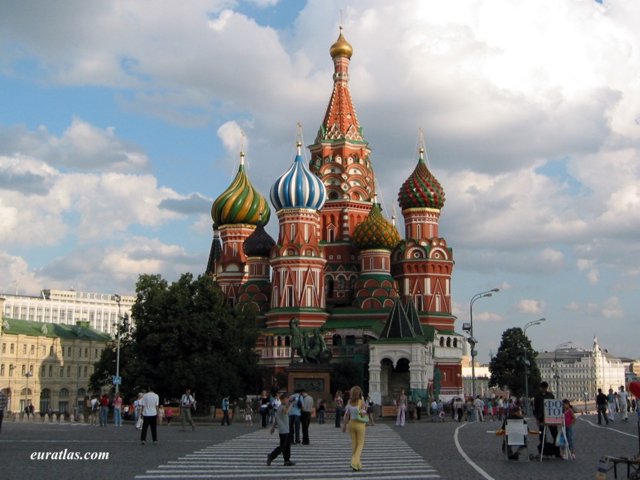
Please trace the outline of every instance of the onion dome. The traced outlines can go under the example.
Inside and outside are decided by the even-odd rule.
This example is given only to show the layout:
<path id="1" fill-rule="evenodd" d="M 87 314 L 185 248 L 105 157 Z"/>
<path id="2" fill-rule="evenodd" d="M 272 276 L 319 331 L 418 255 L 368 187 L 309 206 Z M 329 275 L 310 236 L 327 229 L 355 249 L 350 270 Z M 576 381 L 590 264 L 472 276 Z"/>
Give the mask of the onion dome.
<path id="1" fill-rule="evenodd" d="M 219 226 L 231 224 L 249 224 L 253 225 L 262 224 L 267 224 L 271 214 L 270 209 L 266 200 L 255 188 L 248 179 L 244 165 L 244 152 L 241 152 L 240 166 L 234 179 L 227 189 L 214 201 L 211 211 L 212 218 L 214 223 Z"/>
<path id="2" fill-rule="evenodd" d="M 374 203 L 366 219 L 355 228 L 353 236 L 353 242 L 356 247 L 361 250 L 372 249 L 381 249 L 392 250 L 400 241 L 400 236 L 395 226 L 385 219 L 379 203 Z"/>
<path id="3" fill-rule="evenodd" d="M 429 170 L 424 160 L 424 148 L 420 148 L 420 155 L 418 163 L 413 172 L 404 183 L 401 188 L 398 195 L 398 202 L 402 209 L 419 208 L 426 208 L 441 209 L 445 201 L 445 194 L 441 185 Z"/>
<path id="4" fill-rule="evenodd" d="M 342 33 L 342 26 L 340 26 L 340 33 L 338 38 L 334 44 L 330 48 L 330 54 L 332 58 L 335 58 L 341 56 L 347 57 L 349 59 L 351 58 L 353 51 L 352 46 L 347 42 Z"/>
<path id="5" fill-rule="evenodd" d="M 274 240 L 266 231 L 263 225 L 259 223 L 256 228 L 250 236 L 246 238 L 243 244 L 243 250 L 247 257 L 269 257 L 272 248 L 275 244 Z"/>
<path id="6" fill-rule="evenodd" d="M 278 210 L 289 208 L 302 208 L 320 210 L 324 204 L 326 199 L 326 190 L 324 185 L 320 179 L 310 171 L 301 154 L 301 143 L 297 142 L 297 153 L 293 165 L 281 176 L 276 181 L 272 187 L 270 195 L 273 206 Z"/>

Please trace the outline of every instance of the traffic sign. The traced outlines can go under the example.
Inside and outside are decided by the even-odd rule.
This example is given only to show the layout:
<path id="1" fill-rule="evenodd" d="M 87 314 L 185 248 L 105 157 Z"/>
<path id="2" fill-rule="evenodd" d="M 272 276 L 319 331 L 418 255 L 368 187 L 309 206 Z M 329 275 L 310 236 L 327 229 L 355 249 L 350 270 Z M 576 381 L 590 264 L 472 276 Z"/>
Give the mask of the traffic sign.
<path id="1" fill-rule="evenodd" d="M 112 375 L 112 384 L 115 385 L 121 385 L 122 381 L 122 378 L 123 377 L 114 375 L 113 377 Z"/>

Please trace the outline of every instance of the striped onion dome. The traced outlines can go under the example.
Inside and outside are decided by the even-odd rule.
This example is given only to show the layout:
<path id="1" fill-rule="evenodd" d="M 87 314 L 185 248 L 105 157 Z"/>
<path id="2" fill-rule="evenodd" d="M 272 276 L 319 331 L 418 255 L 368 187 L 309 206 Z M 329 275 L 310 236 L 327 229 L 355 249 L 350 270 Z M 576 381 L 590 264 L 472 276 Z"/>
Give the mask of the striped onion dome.
<path id="1" fill-rule="evenodd" d="M 234 179 L 227 189 L 214 201 L 211 211 L 212 218 L 214 223 L 219 226 L 231 224 L 249 224 L 253 225 L 262 224 L 267 224 L 271 213 L 270 208 L 266 200 L 255 188 L 248 179 L 245 169 L 244 162 L 244 152 L 241 152 L 240 166 Z"/>
<path id="2" fill-rule="evenodd" d="M 290 208 L 302 208 L 320 210 L 324 204 L 326 199 L 326 190 L 324 185 L 320 179 L 310 171 L 301 154 L 301 143 L 297 142 L 297 153 L 293 165 L 281 176 L 276 181 L 272 187 L 270 195 L 273 206 L 278 210 Z"/>
<path id="3" fill-rule="evenodd" d="M 372 249 L 383 249 L 392 250 L 397 246 L 401 239 L 396 227 L 384 218 L 380 204 L 375 201 L 367 218 L 355 228 L 353 236 L 353 242 L 356 247 L 361 250 Z"/>
<path id="4" fill-rule="evenodd" d="M 443 189 L 438 181 L 429 170 L 424 160 L 424 148 L 420 148 L 420 155 L 418 163 L 413 172 L 404 183 L 401 188 L 398 195 L 398 202 L 402 209 L 419 208 L 428 208 L 441 209 L 445 201 L 445 194 Z"/>
<path id="5" fill-rule="evenodd" d="M 274 240 L 266 231 L 262 224 L 258 224 L 255 230 L 250 236 L 246 238 L 243 244 L 243 252 L 249 257 L 269 257 L 272 248 L 275 244 Z"/>

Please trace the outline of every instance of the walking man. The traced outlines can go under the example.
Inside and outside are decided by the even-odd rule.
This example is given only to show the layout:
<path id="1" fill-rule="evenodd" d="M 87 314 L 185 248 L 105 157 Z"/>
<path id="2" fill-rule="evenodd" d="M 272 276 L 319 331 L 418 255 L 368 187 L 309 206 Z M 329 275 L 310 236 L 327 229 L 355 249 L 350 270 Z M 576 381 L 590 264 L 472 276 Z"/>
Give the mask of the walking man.
<path id="1" fill-rule="evenodd" d="M 157 444 L 157 421 L 159 402 L 159 398 L 157 394 L 153 392 L 152 387 L 149 387 L 148 392 L 144 394 L 140 402 L 142 407 L 142 414 L 143 422 L 141 434 L 141 444 L 144 445 L 146 441 L 147 430 L 150 426 L 153 443 Z"/>
<path id="2" fill-rule="evenodd" d="M 607 396 L 609 420 L 614 423 L 616 410 L 617 405 L 617 401 L 616 397 L 612 388 L 610 388 Z"/>
<path id="3" fill-rule="evenodd" d="M 598 418 L 598 425 L 601 425 L 602 421 L 603 416 L 607 425 L 608 425 L 609 421 L 607 414 L 607 396 L 603 393 L 601 388 L 598 388 L 597 392 L 596 401 L 597 410 Z"/>
<path id="4" fill-rule="evenodd" d="M 619 389 L 618 399 L 619 401 L 619 408 L 621 415 L 622 421 L 628 421 L 628 394 L 624 386 L 620 386 Z"/>
<path id="5" fill-rule="evenodd" d="M 302 397 L 301 421 L 302 433 L 302 445 L 310 445 L 309 432 L 309 427 L 314 404 L 313 398 L 303 389 L 300 393 Z"/>
<path id="6" fill-rule="evenodd" d="M 187 421 L 191 425 L 192 431 L 196 429 L 191 415 L 191 410 L 195 402 L 194 398 L 191 394 L 191 391 L 188 387 L 185 392 L 181 397 L 180 406 L 182 425 L 182 431 L 185 431 L 185 426 Z"/>
<path id="7" fill-rule="evenodd" d="M 284 466 L 292 466 L 296 464 L 290 460 L 290 448 L 289 423 L 288 413 L 289 403 L 287 393 L 280 395 L 280 404 L 274 414 L 274 423 L 270 430 L 272 435 L 277 427 L 279 435 L 279 446 L 274 449 L 267 457 L 267 466 L 271 465 L 272 461 L 282 454 L 284 459 Z"/>

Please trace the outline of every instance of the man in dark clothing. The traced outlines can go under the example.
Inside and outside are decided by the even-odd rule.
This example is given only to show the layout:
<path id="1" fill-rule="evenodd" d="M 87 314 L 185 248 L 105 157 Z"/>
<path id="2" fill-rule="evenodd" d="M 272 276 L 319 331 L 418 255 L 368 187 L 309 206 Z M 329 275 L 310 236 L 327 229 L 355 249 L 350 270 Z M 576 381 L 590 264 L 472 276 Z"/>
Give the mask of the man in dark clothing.
<path id="1" fill-rule="evenodd" d="M 538 450 L 541 456 L 544 455 L 554 455 L 561 458 L 561 454 L 559 448 L 555 446 L 555 439 L 558 433 L 556 425 L 550 425 L 546 427 L 549 434 L 545 438 L 544 448 L 542 442 L 544 434 L 545 425 L 544 408 L 544 401 L 547 399 L 555 399 L 553 393 L 548 390 L 548 383 L 544 381 L 540 383 L 540 390 L 534 397 L 534 413 L 538 426 L 540 432 Z"/>
<path id="2" fill-rule="evenodd" d="M 598 420 L 598 425 L 602 425 L 600 424 L 603 416 L 608 426 L 609 420 L 607 414 L 607 396 L 603 393 L 601 388 L 598 388 L 598 393 L 596 397 L 596 401 Z"/>

